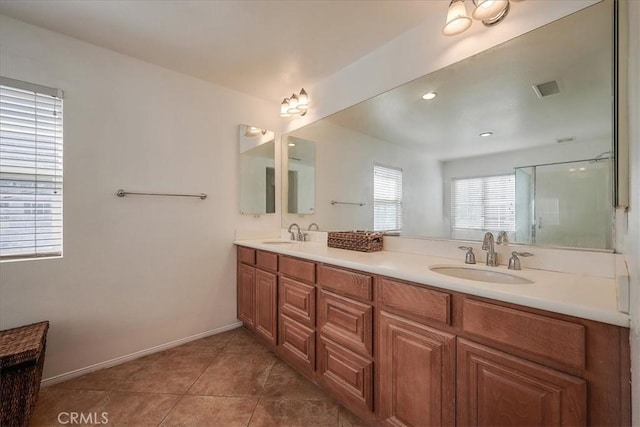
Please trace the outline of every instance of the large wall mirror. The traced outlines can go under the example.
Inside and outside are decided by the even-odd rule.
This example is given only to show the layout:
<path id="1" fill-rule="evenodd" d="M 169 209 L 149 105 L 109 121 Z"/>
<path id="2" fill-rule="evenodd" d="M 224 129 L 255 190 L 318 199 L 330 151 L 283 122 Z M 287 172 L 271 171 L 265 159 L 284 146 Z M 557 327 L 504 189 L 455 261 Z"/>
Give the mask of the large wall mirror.
<path id="1" fill-rule="evenodd" d="M 613 246 L 614 199 L 613 84 L 613 1 L 604 1 L 450 66 L 420 78 L 290 133 L 283 140 L 283 150 L 293 140 L 311 141 L 315 144 L 316 188 L 314 221 L 324 230 L 379 229 L 413 237 L 479 240 L 486 231 L 506 232 L 508 242 L 610 250 Z M 295 221 L 295 217 L 283 210 L 283 226 Z M 437 93 L 434 99 L 422 99 L 429 92 Z"/>
<path id="2" fill-rule="evenodd" d="M 242 214 L 249 214 L 256 215 L 276 212 L 275 202 L 276 198 L 275 173 L 275 132 L 248 125 L 239 125 L 240 176 L 240 210 Z"/>

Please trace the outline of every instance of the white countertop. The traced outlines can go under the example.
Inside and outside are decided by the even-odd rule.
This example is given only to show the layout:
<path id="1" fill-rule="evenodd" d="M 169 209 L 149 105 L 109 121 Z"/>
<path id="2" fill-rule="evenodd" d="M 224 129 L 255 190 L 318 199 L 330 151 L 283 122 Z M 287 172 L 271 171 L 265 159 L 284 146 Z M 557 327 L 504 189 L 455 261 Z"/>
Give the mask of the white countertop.
<path id="1" fill-rule="evenodd" d="M 258 240 L 235 240 L 234 244 L 353 269 L 488 298 L 625 327 L 629 327 L 630 316 L 617 310 L 617 288 L 615 279 L 524 268 L 518 271 L 507 270 L 506 266 L 487 267 L 483 264 L 475 264 L 473 268 L 500 272 L 522 277 L 531 280 L 534 284 L 496 284 L 450 277 L 431 271 L 430 267 L 445 265 L 449 266 L 472 267 L 465 264 L 463 259 L 457 259 L 388 251 L 367 253 L 331 248 L 321 243 L 311 242 L 293 242 L 286 244 L 268 244 L 279 239 L 262 239 Z"/>

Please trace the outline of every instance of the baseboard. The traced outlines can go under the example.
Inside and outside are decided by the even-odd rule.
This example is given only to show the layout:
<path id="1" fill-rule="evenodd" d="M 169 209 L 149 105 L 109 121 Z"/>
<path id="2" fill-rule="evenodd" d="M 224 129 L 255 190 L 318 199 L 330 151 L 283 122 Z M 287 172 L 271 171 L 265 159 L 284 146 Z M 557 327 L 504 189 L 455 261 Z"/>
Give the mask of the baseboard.
<path id="1" fill-rule="evenodd" d="M 235 322 L 235 323 L 211 330 L 184 338 L 142 350 L 82 368 L 41 380 L 41 386 L 45 387 L 72 379 L 98 370 L 107 368 L 121 364 L 144 356 L 162 351 L 199 339 L 225 332 L 242 326 L 242 322 Z"/>

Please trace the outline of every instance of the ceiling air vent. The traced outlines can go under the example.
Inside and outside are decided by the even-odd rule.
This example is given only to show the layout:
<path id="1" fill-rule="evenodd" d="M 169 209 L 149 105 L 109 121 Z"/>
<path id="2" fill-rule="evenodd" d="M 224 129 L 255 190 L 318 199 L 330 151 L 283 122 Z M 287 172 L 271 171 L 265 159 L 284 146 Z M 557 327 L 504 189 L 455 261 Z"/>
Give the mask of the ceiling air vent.
<path id="1" fill-rule="evenodd" d="M 545 97 L 559 93 L 559 86 L 556 80 L 534 85 L 532 87 L 537 96 L 541 98 Z"/>

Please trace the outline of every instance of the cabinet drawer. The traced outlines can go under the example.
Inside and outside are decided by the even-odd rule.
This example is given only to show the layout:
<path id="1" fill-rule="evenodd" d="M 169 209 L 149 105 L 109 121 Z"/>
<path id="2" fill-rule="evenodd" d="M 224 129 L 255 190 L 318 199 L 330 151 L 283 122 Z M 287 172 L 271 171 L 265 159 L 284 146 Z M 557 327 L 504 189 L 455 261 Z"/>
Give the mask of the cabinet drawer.
<path id="1" fill-rule="evenodd" d="M 382 309 L 419 321 L 435 321 L 450 325 L 450 294 L 432 290 L 399 282 L 385 278 L 381 278 L 378 298 Z"/>
<path id="2" fill-rule="evenodd" d="M 320 376 L 320 382 L 342 400 L 372 412 L 373 404 L 372 375 L 373 371 L 373 362 L 369 359 L 356 354 L 325 338 L 320 338 L 319 364 L 318 368 Z"/>
<path id="3" fill-rule="evenodd" d="M 313 262 L 305 261 L 283 256 L 280 259 L 280 272 L 290 277 L 299 279 L 311 283 L 315 283 L 315 265 Z"/>
<path id="4" fill-rule="evenodd" d="M 549 359 L 571 367 L 585 369 L 585 331 L 584 326 L 544 316 L 465 298 L 463 309 L 463 330 L 495 342 L 503 344 L 509 347 L 525 351 L 540 358 Z"/>
<path id="5" fill-rule="evenodd" d="M 315 349 L 316 339 L 316 335 L 315 331 L 283 315 L 280 316 L 279 339 L 279 347 L 282 357 L 298 368 L 302 373 L 311 378 L 315 369 L 315 359 L 316 353 Z"/>
<path id="6" fill-rule="evenodd" d="M 315 327 L 315 308 L 316 304 L 315 297 L 315 287 L 284 277 L 282 277 L 280 282 L 279 295 L 280 312 L 308 326 Z"/>
<path id="7" fill-rule="evenodd" d="M 372 306 L 328 293 L 324 291 L 320 291 L 319 295 L 318 316 L 318 329 L 320 333 L 341 344 L 357 352 L 367 355 L 372 355 L 372 326 L 373 310 Z"/>
<path id="8" fill-rule="evenodd" d="M 318 284 L 324 288 L 333 291 L 342 295 L 348 296 L 367 301 L 372 301 L 373 297 L 372 286 L 372 276 L 361 274 L 322 265 L 318 265 Z"/>
<path id="9" fill-rule="evenodd" d="M 277 254 L 272 253 L 258 250 L 256 254 L 256 265 L 261 268 L 272 271 L 276 272 L 278 268 L 278 258 Z"/>
<path id="10" fill-rule="evenodd" d="M 251 265 L 255 265 L 256 259 L 256 250 L 254 249 L 238 246 L 237 249 L 237 258 L 239 262 Z"/>

